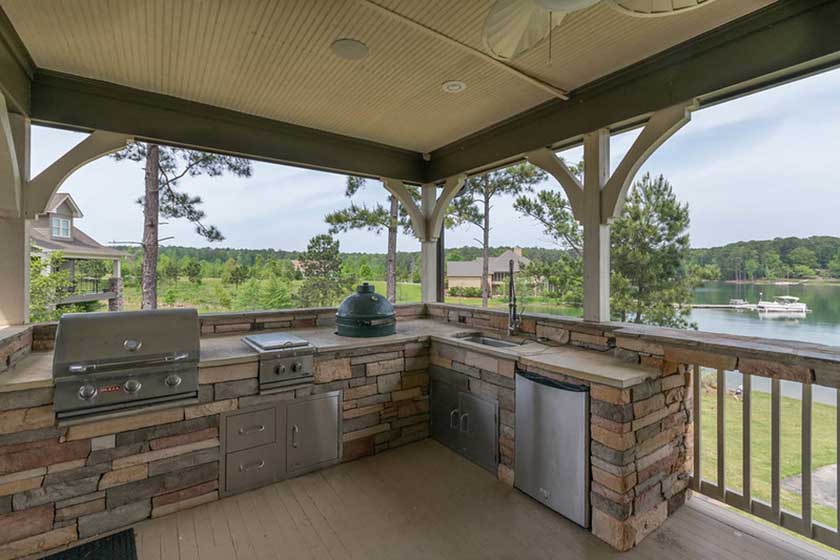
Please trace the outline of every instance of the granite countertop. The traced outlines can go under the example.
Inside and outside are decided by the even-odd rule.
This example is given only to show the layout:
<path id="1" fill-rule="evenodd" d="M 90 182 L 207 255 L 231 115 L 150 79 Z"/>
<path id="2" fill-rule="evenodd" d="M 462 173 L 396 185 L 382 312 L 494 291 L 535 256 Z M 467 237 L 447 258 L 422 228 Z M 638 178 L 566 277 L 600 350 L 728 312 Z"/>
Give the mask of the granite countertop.
<path id="1" fill-rule="evenodd" d="M 331 327 L 287 330 L 313 344 L 318 354 L 364 348 L 372 348 L 423 340 L 427 338 L 465 348 L 475 352 L 512 360 L 548 371 L 623 388 L 639 383 L 658 374 L 656 370 L 622 362 L 609 354 L 586 350 L 568 346 L 552 346 L 525 339 L 512 339 L 522 344 L 503 348 L 490 347 L 458 338 L 467 334 L 480 332 L 480 329 L 428 319 L 418 319 L 397 322 L 397 334 L 379 338 L 355 338 L 338 336 Z M 12 370 L 0 375 L 0 392 L 52 387 L 52 352 L 33 352 L 20 361 Z M 258 353 L 241 341 L 243 333 L 201 338 L 201 368 L 254 362 L 258 359 Z"/>

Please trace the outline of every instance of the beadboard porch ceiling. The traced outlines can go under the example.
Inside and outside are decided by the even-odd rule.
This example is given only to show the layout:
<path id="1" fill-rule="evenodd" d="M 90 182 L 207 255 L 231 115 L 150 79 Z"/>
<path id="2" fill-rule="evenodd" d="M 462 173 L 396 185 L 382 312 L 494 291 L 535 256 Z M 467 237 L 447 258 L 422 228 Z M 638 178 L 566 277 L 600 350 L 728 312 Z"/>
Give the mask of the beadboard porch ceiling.
<path id="1" fill-rule="evenodd" d="M 0 0 L 1 6 L 38 68 L 97 80 L 419 152 L 429 152 L 553 99 L 549 92 L 491 62 L 357 0 L 300 0 L 232 2 L 224 0 L 139 0 L 125 3 L 106 0 L 58 0 L 37 3 L 30 0 Z M 640 18 L 623 15 L 603 2 L 567 16 L 553 32 L 550 59 L 548 40 L 513 61 L 513 67 L 567 92 L 771 4 L 773 0 L 717 0 L 698 10 L 663 18 Z M 482 29 L 493 0 L 376 0 L 377 4 L 477 50 L 482 50 Z M 361 40 L 369 46 L 369 56 L 357 61 L 338 59 L 329 48 L 332 42 L 345 36 Z M 440 85 L 449 80 L 464 81 L 467 90 L 459 94 L 444 93 Z"/>

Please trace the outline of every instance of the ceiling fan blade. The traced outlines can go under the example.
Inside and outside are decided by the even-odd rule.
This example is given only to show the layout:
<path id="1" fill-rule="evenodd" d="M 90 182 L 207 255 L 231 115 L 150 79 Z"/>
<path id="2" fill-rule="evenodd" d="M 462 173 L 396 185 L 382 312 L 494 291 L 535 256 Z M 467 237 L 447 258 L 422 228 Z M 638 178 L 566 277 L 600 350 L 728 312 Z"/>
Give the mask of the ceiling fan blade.
<path id="1" fill-rule="evenodd" d="M 605 0 L 615 9 L 624 14 L 639 17 L 655 17 L 679 14 L 710 4 L 715 0 Z"/>
<path id="2" fill-rule="evenodd" d="M 555 26 L 559 24 L 565 14 L 556 12 L 549 18 L 549 13 L 532 0 L 498 0 L 493 6 L 485 22 L 483 37 L 486 49 L 495 57 L 504 60 L 509 60 L 526 51 L 544 39 L 549 35 L 551 25 Z"/>

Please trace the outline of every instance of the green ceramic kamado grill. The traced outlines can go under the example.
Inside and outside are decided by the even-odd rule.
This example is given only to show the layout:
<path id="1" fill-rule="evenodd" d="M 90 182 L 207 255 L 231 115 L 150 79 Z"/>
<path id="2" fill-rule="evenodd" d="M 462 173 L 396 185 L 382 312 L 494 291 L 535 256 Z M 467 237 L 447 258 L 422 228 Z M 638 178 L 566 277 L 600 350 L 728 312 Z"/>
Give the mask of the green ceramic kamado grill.
<path id="1" fill-rule="evenodd" d="M 368 283 L 363 283 L 357 287 L 356 293 L 346 298 L 340 305 L 336 314 L 336 335 L 352 337 L 377 337 L 395 334 L 396 322 L 394 307 L 386 298 L 375 292 L 374 286 Z"/>

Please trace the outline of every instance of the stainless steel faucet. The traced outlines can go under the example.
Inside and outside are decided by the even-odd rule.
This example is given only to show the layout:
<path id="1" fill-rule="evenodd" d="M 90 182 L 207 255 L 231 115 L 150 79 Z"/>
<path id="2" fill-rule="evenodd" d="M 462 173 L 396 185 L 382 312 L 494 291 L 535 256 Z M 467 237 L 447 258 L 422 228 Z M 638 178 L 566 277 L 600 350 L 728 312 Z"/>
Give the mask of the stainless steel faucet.
<path id="1" fill-rule="evenodd" d="M 508 288 L 509 304 L 509 308 L 508 335 L 514 335 L 519 325 L 521 320 L 517 312 L 516 292 L 515 288 L 514 265 L 514 261 L 512 258 L 509 262 L 509 284 Z"/>

